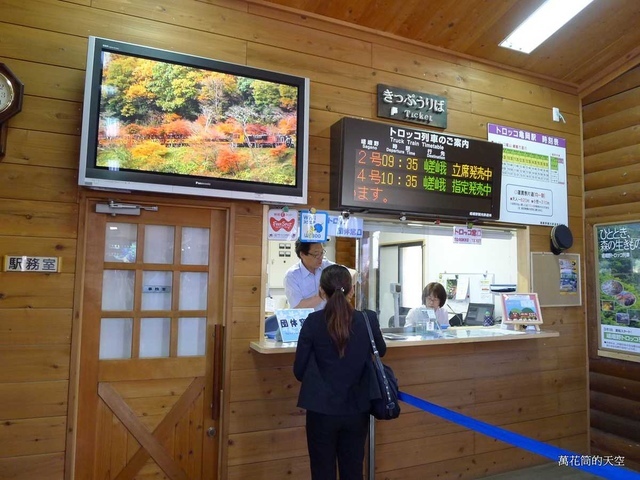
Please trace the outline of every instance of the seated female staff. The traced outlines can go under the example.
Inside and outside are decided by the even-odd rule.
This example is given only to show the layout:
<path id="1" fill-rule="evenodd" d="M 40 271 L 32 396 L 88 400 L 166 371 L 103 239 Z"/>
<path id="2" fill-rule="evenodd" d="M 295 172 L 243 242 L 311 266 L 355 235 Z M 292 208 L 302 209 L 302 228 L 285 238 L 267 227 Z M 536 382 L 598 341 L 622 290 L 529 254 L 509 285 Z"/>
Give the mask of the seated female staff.
<path id="1" fill-rule="evenodd" d="M 443 308 L 447 300 L 447 294 L 443 285 L 437 282 L 431 282 L 424 287 L 422 295 L 422 307 L 412 308 L 407 314 L 404 327 L 415 326 L 420 314 L 420 309 L 424 307 L 434 309 L 438 323 L 442 326 L 449 327 L 448 314 L 445 308 Z"/>

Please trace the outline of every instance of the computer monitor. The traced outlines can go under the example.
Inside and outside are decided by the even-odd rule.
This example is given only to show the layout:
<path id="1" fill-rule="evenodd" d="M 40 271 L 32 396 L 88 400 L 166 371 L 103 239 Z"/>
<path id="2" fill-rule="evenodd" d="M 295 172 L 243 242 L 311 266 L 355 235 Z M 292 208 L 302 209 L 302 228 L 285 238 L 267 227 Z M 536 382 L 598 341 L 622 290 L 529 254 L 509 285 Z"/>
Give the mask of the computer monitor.
<path id="1" fill-rule="evenodd" d="M 468 326 L 482 326 L 484 323 L 485 312 L 488 312 L 491 317 L 493 317 L 494 311 L 494 304 L 482 303 L 470 303 L 465 318 L 464 324 Z"/>

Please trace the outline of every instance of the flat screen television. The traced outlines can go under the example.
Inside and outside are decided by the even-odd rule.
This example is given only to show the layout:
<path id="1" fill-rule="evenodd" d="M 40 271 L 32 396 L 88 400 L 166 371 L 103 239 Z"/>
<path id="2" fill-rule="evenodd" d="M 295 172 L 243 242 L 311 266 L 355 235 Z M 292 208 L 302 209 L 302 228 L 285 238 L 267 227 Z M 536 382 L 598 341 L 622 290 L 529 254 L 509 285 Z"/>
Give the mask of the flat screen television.
<path id="1" fill-rule="evenodd" d="M 307 203 L 309 79 L 196 56 L 95 37 L 89 37 L 82 125 L 79 185 L 91 188 L 142 191 L 219 197 L 285 204 L 303 204 Z"/>

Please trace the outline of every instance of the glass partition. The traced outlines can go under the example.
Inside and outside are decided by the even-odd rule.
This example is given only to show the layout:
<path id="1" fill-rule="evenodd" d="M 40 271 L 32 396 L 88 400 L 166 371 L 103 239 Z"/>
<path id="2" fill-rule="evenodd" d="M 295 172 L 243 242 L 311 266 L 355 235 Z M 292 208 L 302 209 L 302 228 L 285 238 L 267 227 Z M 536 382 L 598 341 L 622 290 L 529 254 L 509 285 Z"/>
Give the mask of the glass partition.
<path id="1" fill-rule="evenodd" d="M 517 285 L 519 276 L 518 253 L 518 230 L 508 228 L 482 227 L 482 236 L 479 244 L 454 243 L 453 225 L 436 225 L 364 221 L 364 236 L 357 243 L 359 280 L 356 304 L 358 308 L 367 308 L 377 312 L 383 327 L 392 326 L 396 307 L 401 318 L 411 308 L 421 305 L 423 287 L 430 282 L 440 282 L 448 292 L 446 306 L 450 318 L 457 314 L 465 316 L 469 303 L 493 303 L 495 307 L 495 318 L 498 322 L 502 314 L 498 295 L 491 292 L 490 285 L 501 284 Z"/>

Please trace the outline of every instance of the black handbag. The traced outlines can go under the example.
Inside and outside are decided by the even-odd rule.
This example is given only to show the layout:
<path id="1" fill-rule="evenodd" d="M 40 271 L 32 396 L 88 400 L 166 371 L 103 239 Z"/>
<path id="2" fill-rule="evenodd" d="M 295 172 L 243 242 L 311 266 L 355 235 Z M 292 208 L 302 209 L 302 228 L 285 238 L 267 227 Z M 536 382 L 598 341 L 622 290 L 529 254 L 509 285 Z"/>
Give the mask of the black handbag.
<path id="1" fill-rule="evenodd" d="M 373 354 L 371 361 L 380 394 L 375 398 L 371 399 L 370 414 L 380 420 L 389 420 L 397 418 L 400 413 L 400 407 L 398 399 L 399 388 L 397 379 L 391 367 L 382 363 L 379 353 L 377 349 L 369 321 L 367 314 L 363 310 L 363 314 L 371 342 Z"/>

